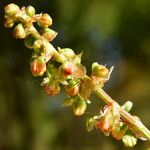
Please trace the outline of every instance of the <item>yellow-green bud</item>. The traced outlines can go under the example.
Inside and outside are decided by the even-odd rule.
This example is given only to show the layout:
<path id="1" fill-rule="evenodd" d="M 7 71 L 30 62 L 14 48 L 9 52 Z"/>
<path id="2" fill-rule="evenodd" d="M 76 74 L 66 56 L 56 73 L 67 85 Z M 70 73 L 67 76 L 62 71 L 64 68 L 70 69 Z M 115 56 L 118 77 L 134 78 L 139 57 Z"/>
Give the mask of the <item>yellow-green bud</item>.
<path id="1" fill-rule="evenodd" d="M 52 18 L 46 13 L 42 14 L 42 15 L 38 21 L 38 25 L 41 27 L 46 28 L 52 25 Z"/>
<path id="2" fill-rule="evenodd" d="M 26 37 L 24 41 L 26 47 L 31 49 L 35 46 L 33 46 L 36 39 L 34 39 L 36 38 L 31 35 L 30 35 Z"/>
<path id="3" fill-rule="evenodd" d="M 92 74 L 96 76 L 103 77 L 107 76 L 109 72 L 109 71 L 105 66 L 101 65 L 100 65 L 96 62 L 92 64 Z"/>
<path id="4" fill-rule="evenodd" d="M 58 33 L 53 30 L 52 30 L 49 28 L 43 28 L 45 29 L 41 32 L 43 33 L 42 36 L 43 37 L 49 41 L 50 42 L 56 37 Z"/>
<path id="5" fill-rule="evenodd" d="M 134 147 L 136 145 L 137 141 L 136 137 L 131 134 L 127 134 L 123 136 L 122 140 L 125 146 L 128 147 Z"/>
<path id="6" fill-rule="evenodd" d="M 4 8 L 6 15 L 11 16 L 13 16 L 17 14 L 20 10 L 20 8 L 15 4 L 12 3 L 8 5 Z"/>
<path id="7" fill-rule="evenodd" d="M 122 107 L 125 111 L 129 112 L 131 109 L 133 105 L 134 104 L 130 101 L 127 101 Z"/>
<path id="8" fill-rule="evenodd" d="M 62 53 L 67 59 L 70 58 L 74 57 L 75 55 L 74 51 L 73 50 L 69 48 L 65 48 L 61 49 L 59 48 L 60 53 Z"/>
<path id="9" fill-rule="evenodd" d="M 73 104 L 73 111 L 76 116 L 80 116 L 83 115 L 86 109 L 86 102 L 85 102 L 83 98 L 82 100 L 82 98 L 78 96 L 78 98 L 77 96 Z"/>
<path id="10" fill-rule="evenodd" d="M 17 39 L 24 39 L 26 37 L 26 33 L 24 28 L 22 24 L 20 22 L 15 28 L 13 32 L 13 36 Z"/>
<path id="11" fill-rule="evenodd" d="M 89 132 L 92 131 L 95 125 L 95 120 L 92 118 L 88 118 L 86 121 L 87 132 L 88 130 Z"/>
<path id="12" fill-rule="evenodd" d="M 30 6 L 28 6 L 28 8 L 27 6 L 25 10 L 27 15 L 31 17 L 35 15 L 35 11 L 34 7 Z"/>
<path id="13" fill-rule="evenodd" d="M 61 106 L 63 107 L 67 107 L 72 105 L 73 103 L 73 99 L 71 98 L 66 98 L 63 102 Z"/>
<path id="14" fill-rule="evenodd" d="M 10 17 L 5 15 L 3 21 L 4 27 L 9 28 L 13 27 L 14 23 L 14 22 Z"/>

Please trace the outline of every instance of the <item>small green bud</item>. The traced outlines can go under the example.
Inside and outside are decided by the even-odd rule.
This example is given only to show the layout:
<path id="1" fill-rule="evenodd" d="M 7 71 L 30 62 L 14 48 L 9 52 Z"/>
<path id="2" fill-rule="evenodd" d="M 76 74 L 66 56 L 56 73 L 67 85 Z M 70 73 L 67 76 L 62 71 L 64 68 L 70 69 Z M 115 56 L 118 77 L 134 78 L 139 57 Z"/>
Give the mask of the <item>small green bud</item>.
<path id="1" fill-rule="evenodd" d="M 80 116 L 83 115 L 86 109 L 86 101 L 85 103 L 84 99 L 80 98 L 82 97 L 77 96 L 73 104 L 73 111 L 76 116 Z"/>
<path id="2" fill-rule="evenodd" d="M 31 35 L 30 35 L 26 37 L 24 41 L 26 47 L 32 49 L 34 47 L 34 43 L 36 39 L 36 38 Z"/>
<path id="3" fill-rule="evenodd" d="M 14 22 L 10 17 L 5 15 L 3 21 L 4 27 L 9 28 L 13 27 L 14 23 Z"/>
<path id="4" fill-rule="evenodd" d="M 15 4 L 12 3 L 8 5 L 4 8 L 5 13 L 7 14 L 5 15 L 12 16 L 13 16 L 17 14 L 20 10 L 20 8 Z"/>
<path id="5" fill-rule="evenodd" d="M 137 143 L 137 138 L 131 134 L 127 134 L 123 136 L 122 141 L 126 147 L 134 147 Z"/>
<path id="6" fill-rule="evenodd" d="M 66 98 L 63 102 L 61 106 L 63 107 L 67 107 L 72 105 L 73 103 L 73 99 L 71 98 Z"/>
<path id="7" fill-rule="evenodd" d="M 67 59 L 70 58 L 74 57 L 75 55 L 74 51 L 73 50 L 69 48 L 65 48 L 61 49 L 59 48 L 60 53 L 62 53 Z"/>
<path id="8" fill-rule="evenodd" d="M 101 65 L 100 65 L 96 62 L 92 64 L 92 74 L 96 76 L 102 77 L 106 77 L 108 75 L 109 71 L 105 66 Z"/>
<path id="9" fill-rule="evenodd" d="M 38 40 L 36 40 L 33 45 L 33 47 L 35 51 L 39 51 L 39 50 L 42 46 L 42 40 L 40 39 Z"/>
<path id="10" fill-rule="evenodd" d="M 38 21 L 38 25 L 41 27 L 46 28 L 52 25 L 52 18 L 46 13 L 42 14 L 42 15 Z"/>
<path id="11" fill-rule="evenodd" d="M 25 10 L 27 15 L 31 17 L 35 15 L 35 11 L 34 7 L 30 6 L 28 6 L 28 8 L 27 6 Z"/>
<path id="12" fill-rule="evenodd" d="M 127 101 L 122 107 L 125 111 L 129 112 L 133 106 L 133 103 L 131 101 Z"/>
<path id="13" fill-rule="evenodd" d="M 24 28 L 22 24 L 20 22 L 15 28 L 13 32 L 13 36 L 17 39 L 24 39 L 26 37 L 26 33 Z"/>
<path id="14" fill-rule="evenodd" d="M 43 37 L 49 41 L 50 42 L 56 37 L 58 33 L 53 30 L 52 30 L 49 28 L 44 28 L 42 32 L 42 37 Z"/>
<path id="15" fill-rule="evenodd" d="M 92 118 L 88 118 L 86 121 L 87 132 L 88 130 L 89 132 L 92 131 L 95 125 L 95 120 Z"/>

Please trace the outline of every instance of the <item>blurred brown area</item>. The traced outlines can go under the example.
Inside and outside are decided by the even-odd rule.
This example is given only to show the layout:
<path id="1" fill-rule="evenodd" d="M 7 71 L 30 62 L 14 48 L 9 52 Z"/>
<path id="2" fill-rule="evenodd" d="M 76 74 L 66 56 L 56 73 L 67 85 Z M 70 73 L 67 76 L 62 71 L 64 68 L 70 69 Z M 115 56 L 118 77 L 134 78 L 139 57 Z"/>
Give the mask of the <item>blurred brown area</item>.
<path id="1" fill-rule="evenodd" d="M 107 64 L 107 66 L 115 66 L 111 79 L 105 86 L 105 90 L 115 99 L 121 104 L 128 100 L 134 101 L 134 107 L 132 113 L 140 117 L 146 126 L 150 129 L 150 123 L 149 119 L 150 109 L 150 26 L 150 1 L 146 0 L 92 0 L 26 0 L 18 1 L 2 0 L 0 3 L 0 14 L 1 22 L 4 15 L 3 8 L 8 4 L 13 2 L 21 6 L 33 5 L 36 9 L 37 13 L 46 12 L 50 14 L 54 23 L 52 28 L 58 32 L 58 37 L 52 42 L 55 47 L 69 47 L 73 49 L 78 53 L 83 51 L 83 64 L 87 66 L 88 72 L 90 72 L 92 62 L 96 61 L 103 64 Z M 31 50 L 25 48 L 23 41 L 19 40 L 15 40 L 12 36 L 12 29 L 6 30 L 1 23 L 0 28 L 0 150 L 125 150 L 130 149 L 124 147 L 121 141 L 116 141 L 111 137 L 105 137 L 102 132 L 95 130 L 90 133 L 86 131 L 85 124 L 86 117 L 96 114 L 103 103 L 95 96 L 91 97 L 92 104 L 88 106 L 88 109 L 84 117 L 75 117 L 70 109 L 64 109 L 60 107 L 62 101 L 66 95 L 63 92 L 54 98 L 46 96 L 40 86 L 40 79 L 32 77 L 29 68 L 29 64 L 31 56 Z M 138 141 L 138 143 L 132 150 L 144 150 L 149 146 L 147 142 Z"/>

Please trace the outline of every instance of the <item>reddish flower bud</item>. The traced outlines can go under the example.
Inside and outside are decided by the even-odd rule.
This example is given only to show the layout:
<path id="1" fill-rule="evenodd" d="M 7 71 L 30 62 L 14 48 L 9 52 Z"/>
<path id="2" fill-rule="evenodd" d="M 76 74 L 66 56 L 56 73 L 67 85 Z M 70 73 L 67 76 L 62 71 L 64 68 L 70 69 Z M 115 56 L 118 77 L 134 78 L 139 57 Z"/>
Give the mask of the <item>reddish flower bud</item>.
<path id="1" fill-rule="evenodd" d="M 32 62 L 31 65 L 31 71 L 33 76 L 41 76 L 45 73 L 46 69 L 46 64 L 43 57 L 41 56 L 39 57 Z"/>
<path id="2" fill-rule="evenodd" d="M 57 36 L 57 32 L 54 31 L 49 28 L 44 28 L 42 32 L 42 37 L 43 37 L 49 41 L 50 42 Z"/>
<path id="3" fill-rule="evenodd" d="M 66 90 L 69 96 L 73 96 L 77 95 L 79 90 L 79 86 L 78 81 L 74 80 L 70 80 L 67 87 L 66 86 Z"/>
<path id="4" fill-rule="evenodd" d="M 58 84 L 52 84 L 50 85 L 48 84 L 44 86 L 45 93 L 48 95 L 53 96 L 57 95 L 60 91 L 60 88 Z"/>
<path id="5" fill-rule="evenodd" d="M 52 25 L 52 18 L 46 13 L 42 14 L 42 15 L 38 21 L 38 25 L 41 27 L 46 28 Z"/>
<path id="6" fill-rule="evenodd" d="M 72 62 L 68 62 L 64 64 L 63 65 L 63 70 L 65 75 L 69 75 L 73 74 L 76 70 L 76 68 L 75 64 L 71 63 Z"/>
<path id="7" fill-rule="evenodd" d="M 123 122 L 119 122 L 121 123 L 117 123 L 119 124 L 115 126 L 111 133 L 113 137 L 117 140 L 123 139 L 122 138 L 126 132 L 128 128 L 127 125 L 126 126 Z"/>

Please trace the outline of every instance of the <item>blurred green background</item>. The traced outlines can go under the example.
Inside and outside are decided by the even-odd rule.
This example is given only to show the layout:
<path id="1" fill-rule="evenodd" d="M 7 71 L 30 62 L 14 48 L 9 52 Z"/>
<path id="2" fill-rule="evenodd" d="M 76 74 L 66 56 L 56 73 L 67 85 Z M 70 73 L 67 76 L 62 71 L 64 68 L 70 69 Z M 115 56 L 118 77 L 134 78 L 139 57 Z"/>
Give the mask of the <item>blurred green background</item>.
<path id="1" fill-rule="evenodd" d="M 108 66 L 114 65 L 115 67 L 110 81 L 106 84 L 105 89 L 109 94 L 121 104 L 128 100 L 134 101 L 134 107 L 131 112 L 140 117 L 146 126 L 150 129 L 150 121 L 149 117 L 150 111 L 150 26 L 150 0 L 72 0 L 20 0 L 16 1 L 4 0 L 0 0 L 0 14 L 1 22 L 4 14 L 3 7 L 12 2 L 17 4 L 21 7 L 31 5 L 35 7 L 38 13 L 45 12 L 49 13 L 53 19 L 54 25 L 51 27 L 58 32 L 58 37 L 54 40 L 53 45 L 63 47 L 69 47 L 73 49 L 78 53 L 84 50 L 83 57 L 83 64 L 87 66 L 88 71 L 90 71 L 91 65 L 95 61 Z M 29 67 L 29 61 L 31 57 L 31 50 L 25 48 L 23 41 L 19 40 L 15 40 L 12 36 L 12 29 L 6 30 L 1 23 L 0 27 L 0 150 L 127 150 L 120 141 L 116 141 L 111 137 L 105 137 L 102 132 L 95 130 L 90 133 L 86 131 L 85 124 L 86 117 L 97 113 L 99 108 L 103 103 L 95 96 L 91 96 L 92 103 L 83 117 L 77 117 L 73 115 L 72 110 L 66 109 L 60 107 L 62 101 L 66 95 L 63 92 L 54 98 L 46 96 L 40 86 L 40 79 L 32 77 Z M 149 146 L 147 142 L 138 141 L 138 143 L 133 150 L 145 150 Z"/>

